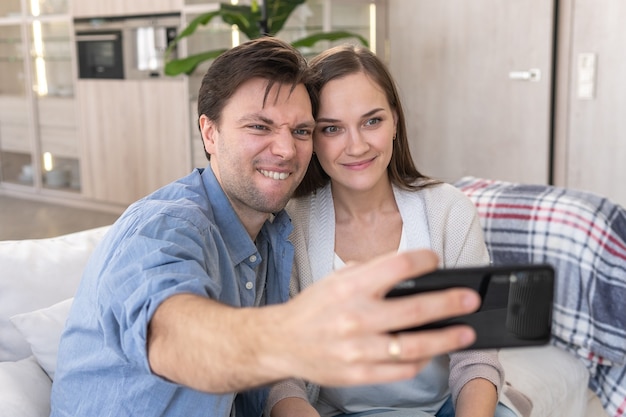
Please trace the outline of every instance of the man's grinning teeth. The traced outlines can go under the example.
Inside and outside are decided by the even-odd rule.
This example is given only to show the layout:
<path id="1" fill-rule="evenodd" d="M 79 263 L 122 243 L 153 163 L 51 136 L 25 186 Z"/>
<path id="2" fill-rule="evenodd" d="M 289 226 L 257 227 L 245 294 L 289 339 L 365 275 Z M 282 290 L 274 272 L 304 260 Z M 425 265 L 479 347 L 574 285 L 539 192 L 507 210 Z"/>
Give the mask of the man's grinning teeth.
<path id="1" fill-rule="evenodd" d="M 288 173 L 283 173 L 272 171 L 263 170 L 259 170 L 264 176 L 277 180 L 283 180 L 287 178 L 290 174 Z"/>

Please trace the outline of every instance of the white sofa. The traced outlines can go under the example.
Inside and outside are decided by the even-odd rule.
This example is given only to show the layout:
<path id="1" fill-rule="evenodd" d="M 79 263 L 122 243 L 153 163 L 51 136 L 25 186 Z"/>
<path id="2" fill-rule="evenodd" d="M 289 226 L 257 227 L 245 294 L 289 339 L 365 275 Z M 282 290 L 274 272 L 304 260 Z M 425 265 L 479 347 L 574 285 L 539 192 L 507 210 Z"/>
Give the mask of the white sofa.
<path id="1" fill-rule="evenodd" d="M 56 354 L 61 330 L 84 266 L 91 251 L 109 227 L 103 227 L 49 239 L 14 241 L 0 241 L 0 417 L 15 417 L 48 416 L 50 404 L 49 396 L 56 363 Z M 500 354 L 509 380 L 531 398 L 534 405 L 532 416 L 559 417 L 598 417 L 606 415 L 597 398 L 587 388 L 588 374 L 585 366 L 571 355 L 554 347 L 550 347 L 504 350 Z"/>

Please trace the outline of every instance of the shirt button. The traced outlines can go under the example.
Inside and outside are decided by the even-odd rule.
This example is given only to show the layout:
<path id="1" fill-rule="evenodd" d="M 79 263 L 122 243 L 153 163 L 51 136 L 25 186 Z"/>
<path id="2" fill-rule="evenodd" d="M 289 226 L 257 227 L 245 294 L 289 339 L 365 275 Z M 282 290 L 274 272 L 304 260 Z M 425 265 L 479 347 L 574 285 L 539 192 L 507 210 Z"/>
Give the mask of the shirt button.
<path id="1" fill-rule="evenodd" d="M 245 288 L 249 290 L 253 289 L 253 285 L 254 286 L 252 282 L 248 282 L 244 285 L 247 287 Z"/>
<path id="2" fill-rule="evenodd" d="M 249 261 L 251 262 L 255 262 L 257 260 L 257 256 L 256 255 L 252 255 L 249 257 Z"/>

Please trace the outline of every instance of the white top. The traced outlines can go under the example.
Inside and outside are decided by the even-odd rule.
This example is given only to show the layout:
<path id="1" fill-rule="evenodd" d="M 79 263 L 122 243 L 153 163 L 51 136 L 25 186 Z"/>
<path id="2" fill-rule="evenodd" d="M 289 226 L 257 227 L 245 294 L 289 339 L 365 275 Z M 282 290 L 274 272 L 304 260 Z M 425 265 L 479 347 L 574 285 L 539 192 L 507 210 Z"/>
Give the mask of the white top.
<path id="1" fill-rule="evenodd" d="M 403 225 L 401 232 L 401 239 L 399 243 L 398 252 L 409 249 L 408 248 L 408 247 L 405 228 Z M 334 270 L 338 270 L 345 266 L 345 262 L 340 258 L 338 254 L 335 253 L 334 257 L 333 268 Z"/>

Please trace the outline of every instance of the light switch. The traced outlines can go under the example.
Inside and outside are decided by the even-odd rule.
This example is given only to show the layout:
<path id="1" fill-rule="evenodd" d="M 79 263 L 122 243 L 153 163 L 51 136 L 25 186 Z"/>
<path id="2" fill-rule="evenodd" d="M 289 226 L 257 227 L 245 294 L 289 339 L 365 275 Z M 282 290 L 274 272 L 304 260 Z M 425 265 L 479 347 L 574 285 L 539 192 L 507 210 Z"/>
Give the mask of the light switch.
<path id="1" fill-rule="evenodd" d="M 578 83 L 577 94 L 579 99 L 593 99 L 595 95 L 596 67 L 596 53 L 579 53 L 578 58 Z"/>

